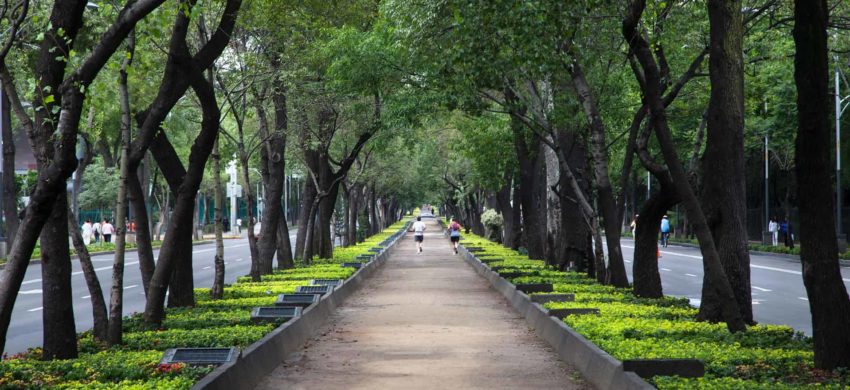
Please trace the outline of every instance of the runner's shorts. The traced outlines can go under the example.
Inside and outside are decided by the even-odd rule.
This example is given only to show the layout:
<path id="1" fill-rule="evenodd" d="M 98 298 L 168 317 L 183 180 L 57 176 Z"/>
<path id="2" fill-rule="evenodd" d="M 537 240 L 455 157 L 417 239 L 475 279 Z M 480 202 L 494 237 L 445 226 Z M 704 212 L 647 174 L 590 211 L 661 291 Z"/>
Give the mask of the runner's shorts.
<path id="1" fill-rule="evenodd" d="M 450 237 L 451 241 L 452 242 L 458 242 L 460 238 L 459 236 L 452 236 Z"/>
<path id="2" fill-rule="evenodd" d="M 415 242 L 423 242 L 424 236 L 425 235 L 414 235 Z"/>

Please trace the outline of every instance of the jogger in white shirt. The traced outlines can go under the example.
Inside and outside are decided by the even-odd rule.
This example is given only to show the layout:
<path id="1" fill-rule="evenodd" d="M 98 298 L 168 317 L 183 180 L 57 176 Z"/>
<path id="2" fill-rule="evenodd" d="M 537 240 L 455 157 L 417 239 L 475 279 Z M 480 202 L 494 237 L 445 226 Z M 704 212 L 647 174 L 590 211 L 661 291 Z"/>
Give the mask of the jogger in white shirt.
<path id="1" fill-rule="evenodd" d="M 417 217 L 416 223 L 415 221 L 412 226 L 412 230 L 414 233 L 414 239 L 417 244 L 418 253 L 421 253 L 423 249 L 422 247 L 424 236 L 424 232 L 426 228 L 424 223 L 421 221 L 421 217 Z"/>

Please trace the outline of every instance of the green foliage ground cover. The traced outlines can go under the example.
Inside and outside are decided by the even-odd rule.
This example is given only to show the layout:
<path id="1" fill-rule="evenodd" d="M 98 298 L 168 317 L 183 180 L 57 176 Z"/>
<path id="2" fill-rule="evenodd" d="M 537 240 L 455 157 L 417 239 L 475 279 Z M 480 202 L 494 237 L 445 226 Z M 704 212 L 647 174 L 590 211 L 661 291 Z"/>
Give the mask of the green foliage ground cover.
<path id="1" fill-rule="evenodd" d="M 312 265 L 277 271 L 273 274 L 263 276 L 259 282 L 252 282 L 250 277 L 239 277 L 234 285 L 225 287 L 223 300 L 211 300 L 208 289 L 195 289 L 196 307 L 168 309 L 162 330 L 145 329 L 140 313 L 125 318 L 123 345 L 110 348 L 95 340 L 88 331 L 79 335 L 80 358 L 58 361 L 41 361 L 41 348 L 31 349 L 26 353 L 4 358 L 0 366 L 0 389 L 187 389 L 215 367 L 187 367 L 181 364 L 159 365 L 164 349 L 176 347 L 246 347 L 260 339 L 275 328 L 280 323 L 255 324 L 250 321 L 250 311 L 253 307 L 273 305 L 278 294 L 294 292 L 297 286 L 306 285 L 310 279 L 346 279 L 356 271 L 352 268 L 342 268 L 339 263 L 351 261 L 404 227 L 405 222 L 398 222 L 380 233 L 355 246 L 337 249 L 333 259 L 316 259 Z"/>
<path id="2" fill-rule="evenodd" d="M 848 380 L 846 373 L 835 373 L 814 369 L 811 339 L 787 326 L 759 325 L 749 327 L 747 332 L 735 334 L 728 333 L 725 325 L 694 321 L 697 311 L 685 298 L 666 297 L 659 299 L 637 298 L 630 288 L 623 289 L 598 284 L 595 280 L 579 273 L 558 271 L 546 267 L 543 261 L 532 260 L 500 245 L 470 234 L 463 239 L 463 245 L 483 247 L 484 251 L 475 254 L 506 259 L 488 265 L 502 267 L 499 271 L 521 271 L 527 275 L 510 279 L 514 283 L 552 283 L 555 293 L 574 293 L 575 302 L 552 302 L 544 305 L 548 308 L 599 308 L 600 315 L 569 316 L 563 319 L 565 323 L 617 359 L 664 358 L 694 358 L 703 360 L 706 366 L 706 376 L 697 380 L 674 377 L 654 377 L 651 382 L 661 389 L 761 389 L 842 388 Z"/>

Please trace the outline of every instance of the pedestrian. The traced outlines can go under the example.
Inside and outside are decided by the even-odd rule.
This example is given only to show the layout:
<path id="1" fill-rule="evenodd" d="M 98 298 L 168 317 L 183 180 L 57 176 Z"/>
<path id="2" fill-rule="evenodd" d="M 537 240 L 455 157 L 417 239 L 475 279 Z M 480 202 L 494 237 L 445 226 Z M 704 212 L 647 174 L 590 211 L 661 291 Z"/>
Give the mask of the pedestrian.
<path id="1" fill-rule="evenodd" d="M 451 223 L 449 227 L 450 238 L 454 252 L 454 254 L 458 254 L 458 245 L 460 238 L 460 234 L 462 227 L 459 222 L 457 218 L 453 218 Z"/>
<path id="2" fill-rule="evenodd" d="M 632 237 L 635 237 L 635 234 L 637 219 L 639 215 L 637 214 L 636 213 L 630 225 L 630 228 Z"/>
<path id="3" fill-rule="evenodd" d="M 101 223 L 96 221 L 93 225 L 93 233 L 96 244 L 101 242 L 102 228 Z"/>
<path id="4" fill-rule="evenodd" d="M 225 232 L 229 232 L 230 228 L 229 219 L 226 217 L 225 216 L 222 220 L 222 230 Z"/>
<path id="5" fill-rule="evenodd" d="M 779 224 L 779 237 L 786 246 L 788 246 L 788 224 L 787 220 L 783 219 Z"/>
<path id="6" fill-rule="evenodd" d="M 412 225 L 410 231 L 414 232 L 414 239 L 417 245 L 417 254 L 422 253 L 423 249 L 424 232 L 426 228 L 425 224 L 421 221 L 421 217 L 417 217 L 415 222 Z"/>
<path id="7" fill-rule="evenodd" d="M 92 225 L 90 220 L 86 219 L 84 223 L 81 228 L 83 241 L 86 246 L 90 245 L 92 236 L 93 234 L 93 225 Z"/>
<path id="8" fill-rule="evenodd" d="M 242 222 L 241 218 L 237 218 L 236 223 L 236 231 L 237 235 L 241 235 L 241 232 Z"/>
<path id="9" fill-rule="evenodd" d="M 778 244 L 779 225 L 775 217 L 771 217 L 769 221 L 768 227 L 768 231 L 770 232 L 772 240 L 772 246 L 777 246 Z"/>
<path id="10" fill-rule="evenodd" d="M 101 226 L 104 242 L 109 243 L 111 243 L 111 238 L 115 231 L 114 226 L 110 223 L 108 219 L 104 219 L 104 220 Z"/>
<path id="11" fill-rule="evenodd" d="M 661 222 L 661 240 L 662 246 L 666 248 L 668 246 L 668 242 L 670 231 L 670 222 L 667 215 L 663 215 Z"/>
<path id="12" fill-rule="evenodd" d="M 792 225 L 790 222 L 787 222 L 786 244 L 786 246 L 791 249 L 794 249 L 794 235 Z"/>

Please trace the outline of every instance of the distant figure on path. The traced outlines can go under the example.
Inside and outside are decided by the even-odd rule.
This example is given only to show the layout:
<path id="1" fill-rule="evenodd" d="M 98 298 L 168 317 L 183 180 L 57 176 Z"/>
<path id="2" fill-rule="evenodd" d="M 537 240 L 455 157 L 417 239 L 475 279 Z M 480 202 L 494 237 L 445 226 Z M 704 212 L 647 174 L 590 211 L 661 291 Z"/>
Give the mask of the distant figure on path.
<path id="1" fill-rule="evenodd" d="M 670 222 L 667 216 L 668 215 L 664 215 L 661 221 L 661 240 L 662 246 L 666 248 L 668 245 L 668 240 L 670 232 Z"/>
<path id="2" fill-rule="evenodd" d="M 94 239 L 96 243 L 100 243 L 101 241 L 102 231 L 102 227 L 100 223 L 101 222 L 96 221 L 93 225 L 93 233 Z"/>
<path id="3" fill-rule="evenodd" d="M 109 243 L 111 243 L 111 238 L 115 231 L 114 226 L 106 219 L 105 218 L 101 226 L 102 231 L 104 240 L 104 242 Z"/>
<path id="4" fill-rule="evenodd" d="M 782 221 L 785 226 L 785 246 L 791 249 L 794 249 L 794 236 L 792 227 L 791 223 L 787 221 Z"/>
<path id="5" fill-rule="evenodd" d="M 237 218 L 236 223 L 236 233 L 241 236 L 241 232 L 242 222 L 241 218 Z"/>
<path id="6" fill-rule="evenodd" d="M 771 218 L 768 225 L 768 230 L 771 234 L 772 240 L 772 246 L 778 246 L 779 225 L 775 217 L 771 217 Z"/>
<path id="7" fill-rule="evenodd" d="M 417 253 L 422 253 L 423 249 L 424 232 L 426 228 L 425 224 L 421 221 L 421 217 L 417 217 L 415 222 L 412 225 L 410 231 L 414 232 L 414 239 L 417 245 L 417 249 L 418 249 Z"/>
<path id="8" fill-rule="evenodd" d="M 91 239 L 93 234 L 93 227 L 90 220 L 86 220 L 82 226 L 81 228 L 82 232 L 82 236 L 84 244 L 87 246 L 91 243 Z"/>
<path id="9" fill-rule="evenodd" d="M 458 245 L 460 238 L 460 232 L 462 228 L 457 218 L 453 218 L 451 223 L 449 226 L 450 238 L 454 252 L 454 254 L 458 254 Z"/>
<path id="10" fill-rule="evenodd" d="M 779 224 L 779 238 L 783 243 L 783 244 L 787 246 L 788 244 L 788 224 L 787 222 L 784 218 Z"/>

